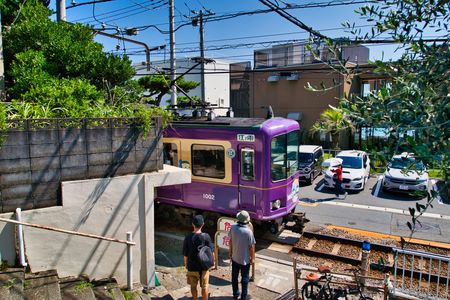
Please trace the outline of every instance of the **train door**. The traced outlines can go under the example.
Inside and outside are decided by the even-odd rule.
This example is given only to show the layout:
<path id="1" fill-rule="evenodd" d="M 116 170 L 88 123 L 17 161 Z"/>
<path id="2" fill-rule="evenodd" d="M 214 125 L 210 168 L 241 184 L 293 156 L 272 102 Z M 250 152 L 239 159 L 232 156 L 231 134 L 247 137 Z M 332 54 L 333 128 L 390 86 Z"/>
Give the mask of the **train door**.
<path id="1" fill-rule="evenodd" d="M 239 169 L 238 190 L 238 197 L 239 209 L 246 209 L 244 210 L 254 211 L 256 206 L 256 193 L 255 158 L 255 151 L 253 147 L 247 146 L 238 146 Z"/>
<path id="2" fill-rule="evenodd" d="M 182 159 L 181 155 L 182 153 L 181 148 L 180 141 L 176 139 L 168 139 L 163 139 L 163 154 L 164 164 L 170 165 L 178 167 L 182 167 Z M 179 201 L 183 199 L 183 185 L 171 185 L 170 187 L 164 188 L 166 197 L 172 200 Z"/>

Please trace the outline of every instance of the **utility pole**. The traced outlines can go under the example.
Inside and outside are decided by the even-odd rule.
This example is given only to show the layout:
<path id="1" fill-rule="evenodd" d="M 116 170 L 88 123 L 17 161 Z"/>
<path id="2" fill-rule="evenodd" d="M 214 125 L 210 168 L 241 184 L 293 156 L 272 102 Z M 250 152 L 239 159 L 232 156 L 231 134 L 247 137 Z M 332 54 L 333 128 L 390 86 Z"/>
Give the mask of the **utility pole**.
<path id="1" fill-rule="evenodd" d="M 2 32 L 1 27 L 2 29 L 1 22 L 1 13 L 0 15 L 0 100 L 3 101 L 5 100 L 3 99 L 2 99 L 5 94 L 5 87 L 4 68 L 3 57 L 2 38 Z"/>
<path id="2" fill-rule="evenodd" d="M 65 0 L 58 0 L 56 1 L 57 7 L 57 22 L 66 21 L 66 11 Z"/>
<path id="3" fill-rule="evenodd" d="M 204 21 L 203 17 L 207 16 L 211 16 L 215 14 L 214 13 L 210 11 L 206 10 L 206 15 L 202 10 L 198 11 L 200 12 L 192 11 L 194 13 L 198 15 L 192 19 L 192 25 L 195 26 L 199 25 L 200 41 L 200 56 L 202 61 L 200 66 L 201 68 L 201 100 L 206 103 L 205 94 L 205 69 L 204 58 L 205 60 L 204 51 Z"/>
<path id="4" fill-rule="evenodd" d="M 174 19 L 174 0 L 170 0 L 169 3 L 169 13 L 170 35 L 170 62 L 171 82 L 172 82 L 170 87 L 171 91 L 171 105 L 174 106 L 177 104 L 177 89 L 175 84 L 174 84 L 176 80 L 176 65 L 175 46 L 175 42 Z"/>
<path id="5" fill-rule="evenodd" d="M 200 56 L 202 60 L 201 63 L 201 87 L 202 85 L 201 92 L 201 98 L 203 102 L 206 102 L 205 95 L 205 66 L 203 61 L 204 59 L 204 35 L 203 16 L 203 11 L 200 11 L 199 17 L 200 23 L 199 29 L 200 33 Z"/>

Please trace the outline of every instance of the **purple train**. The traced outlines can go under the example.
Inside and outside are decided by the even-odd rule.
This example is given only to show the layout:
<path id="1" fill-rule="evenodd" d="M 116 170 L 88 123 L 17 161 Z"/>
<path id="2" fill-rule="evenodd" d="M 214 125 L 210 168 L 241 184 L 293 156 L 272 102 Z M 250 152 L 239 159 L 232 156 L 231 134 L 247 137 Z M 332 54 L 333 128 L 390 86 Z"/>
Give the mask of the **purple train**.
<path id="1" fill-rule="evenodd" d="M 269 224 L 269 230 L 274 233 L 287 221 L 295 221 L 296 225 L 302 227 L 292 230 L 301 231 L 304 224 L 298 224 L 303 218 L 303 214 L 293 214 L 299 198 L 299 174 L 297 169 L 298 163 L 297 159 L 299 142 L 299 125 L 296 121 L 277 117 L 269 119 L 216 117 L 213 121 L 199 120 L 174 121 L 165 131 L 163 139 L 164 147 L 164 160 L 166 164 L 174 165 L 191 170 L 192 181 L 188 184 L 157 188 L 157 202 L 193 209 L 205 213 L 212 212 L 222 215 L 234 216 L 240 210 L 247 210 L 255 222 Z"/>

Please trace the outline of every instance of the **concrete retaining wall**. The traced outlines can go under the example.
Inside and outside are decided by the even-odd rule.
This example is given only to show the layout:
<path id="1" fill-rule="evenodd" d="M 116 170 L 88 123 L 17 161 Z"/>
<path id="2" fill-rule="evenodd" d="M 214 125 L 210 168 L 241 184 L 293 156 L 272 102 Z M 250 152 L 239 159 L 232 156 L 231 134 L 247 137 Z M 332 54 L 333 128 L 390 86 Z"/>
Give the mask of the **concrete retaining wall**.
<path id="1" fill-rule="evenodd" d="M 121 176 L 110 178 L 62 182 L 62 206 L 22 211 L 22 220 L 26 222 L 91 234 L 126 240 L 126 232 L 131 231 L 133 240 L 137 245 L 132 247 L 134 276 L 133 281 L 147 287 L 154 286 L 155 274 L 154 231 L 154 191 L 156 187 L 177 184 L 191 183 L 191 171 L 165 165 L 163 170 L 146 174 Z M 33 273 L 56 268 L 60 277 L 77 276 L 84 273 L 92 279 L 115 277 L 121 286 L 126 284 L 126 246 L 122 244 L 24 226 L 24 236 L 27 261 Z M 16 243 L 13 224 L 0 222 L 0 257 L 11 265 L 15 264 L 15 247 Z M 0 214 L 1 218 L 14 219 L 13 213 Z"/>
<path id="2" fill-rule="evenodd" d="M 14 121 L 13 128 L 9 129 L 5 140 L 0 148 L 0 213 L 13 212 L 18 206 L 24 210 L 61 205 L 61 182 L 64 181 L 112 177 L 130 174 L 138 174 L 160 170 L 163 166 L 161 137 L 162 133 L 161 119 L 155 119 L 153 128 L 149 134 L 144 137 L 141 130 L 136 126 L 133 119 L 47 119 Z"/>

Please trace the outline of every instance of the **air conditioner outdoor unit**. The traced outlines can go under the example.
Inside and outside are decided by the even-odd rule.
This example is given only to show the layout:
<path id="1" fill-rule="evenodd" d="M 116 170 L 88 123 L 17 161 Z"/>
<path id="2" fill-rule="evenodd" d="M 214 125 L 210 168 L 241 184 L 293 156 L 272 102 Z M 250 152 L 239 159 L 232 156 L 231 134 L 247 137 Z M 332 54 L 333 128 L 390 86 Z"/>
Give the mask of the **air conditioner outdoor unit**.
<path id="1" fill-rule="evenodd" d="M 279 81 L 280 77 L 281 76 L 276 75 L 272 75 L 268 77 L 267 80 L 269 82 L 275 82 Z"/>
<path id="2" fill-rule="evenodd" d="M 289 112 L 287 115 L 287 119 L 298 120 L 296 121 L 301 121 L 303 116 L 302 112 Z"/>
<path id="3" fill-rule="evenodd" d="M 285 78 L 289 81 L 295 81 L 299 79 L 299 74 L 297 73 L 291 73 L 291 75 Z"/>

